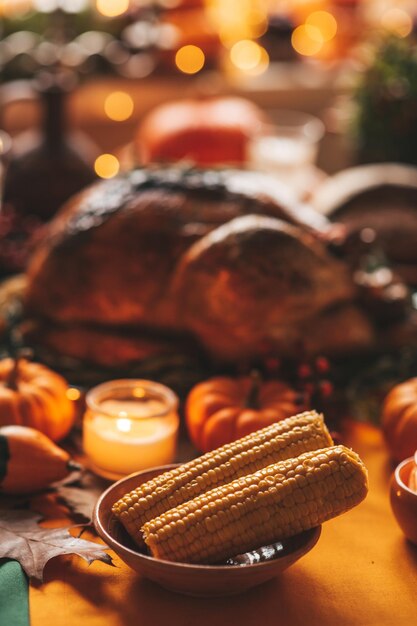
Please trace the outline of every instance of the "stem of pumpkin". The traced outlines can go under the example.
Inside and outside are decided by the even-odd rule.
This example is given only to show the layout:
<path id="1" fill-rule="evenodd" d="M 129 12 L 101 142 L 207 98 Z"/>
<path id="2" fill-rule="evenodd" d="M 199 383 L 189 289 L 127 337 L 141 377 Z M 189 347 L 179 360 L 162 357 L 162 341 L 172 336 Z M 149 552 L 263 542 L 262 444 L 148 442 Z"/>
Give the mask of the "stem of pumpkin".
<path id="1" fill-rule="evenodd" d="M 22 357 L 18 355 L 14 360 L 13 365 L 10 371 L 8 378 L 6 382 L 6 386 L 10 389 L 16 391 L 18 388 L 18 384 L 20 364 Z"/>
<path id="2" fill-rule="evenodd" d="M 251 409 L 259 409 L 259 394 L 261 382 L 261 377 L 259 371 L 254 370 L 250 373 L 251 383 L 252 383 L 246 400 L 245 407 Z"/>
<path id="3" fill-rule="evenodd" d="M 23 349 L 19 351 L 14 359 L 14 362 L 9 374 L 8 378 L 6 381 L 6 387 L 15 391 L 18 389 L 18 382 L 20 374 L 20 365 L 23 359 L 30 359 L 32 356 L 32 351 L 28 349 Z"/>

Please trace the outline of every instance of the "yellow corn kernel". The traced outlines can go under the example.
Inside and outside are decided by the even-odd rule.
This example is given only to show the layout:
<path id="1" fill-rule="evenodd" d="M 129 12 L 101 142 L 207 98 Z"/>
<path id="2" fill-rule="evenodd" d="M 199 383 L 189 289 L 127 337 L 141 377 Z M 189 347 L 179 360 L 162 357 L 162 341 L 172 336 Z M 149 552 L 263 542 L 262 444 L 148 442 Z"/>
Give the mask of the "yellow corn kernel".
<path id="1" fill-rule="evenodd" d="M 214 563 L 277 541 L 313 527 L 350 509 L 365 498 L 368 488 L 367 471 L 357 454 L 343 446 L 333 446 L 317 451 L 309 451 L 296 458 L 284 460 L 246 477 L 249 486 L 241 489 L 240 481 L 236 480 L 227 485 L 227 494 L 223 489 L 215 488 L 147 522 L 143 527 L 144 540 L 154 557 L 174 561 L 180 560 L 192 563 Z M 176 537 L 175 543 L 164 532 L 167 526 Z M 341 474 L 345 479 L 340 486 L 335 478 Z M 312 481 L 300 481 L 307 473 L 312 477 Z M 178 522 L 173 520 L 181 518 L 181 535 L 177 529 Z M 347 467 L 351 469 L 348 478 L 342 469 Z M 291 478 L 287 478 L 288 473 L 294 474 Z M 198 513 L 205 512 L 199 519 Z"/>
<path id="2" fill-rule="evenodd" d="M 332 444 L 332 440 L 324 423 L 323 416 L 311 410 L 283 420 L 226 445 L 154 478 L 127 494 L 113 505 L 113 512 L 120 520 L 137 544 L 143 546 L 141 527 L 149 520 L 209 490 L 256 471 L 277 461 L 296 456 L 307 451 L 326 447 Z"/>

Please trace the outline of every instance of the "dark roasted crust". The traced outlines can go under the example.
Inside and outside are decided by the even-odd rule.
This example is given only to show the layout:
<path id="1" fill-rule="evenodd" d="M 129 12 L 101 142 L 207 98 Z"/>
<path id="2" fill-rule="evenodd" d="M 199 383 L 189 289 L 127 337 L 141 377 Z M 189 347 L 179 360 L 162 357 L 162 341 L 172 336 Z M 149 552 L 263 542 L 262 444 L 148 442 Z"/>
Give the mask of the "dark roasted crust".
<path id="1" fill-rule="evenodd" d="M 280 186 L 255 173 L 230 171 L 184 171 L 174 167 L 160 170 L 138 170 L 115 179 L 97 184 L 73 199 L 52 222 L 47 235 L 32 259 L 28 270 L 29 282 L 26 305 L 29 314 L 40 315 L 59 322 L 91 322 L 115 324 L 145 324 L 162 327 L 181 327 L 169 290 L 172 274 L 178 261 L 193 243 L 218 226 L 238 216 L 253 212 L 279 217 L 293 223 L 301 223 L 312 230 L 327 227 L 326 219 L 289 199 Z"/>
<path id="2" fill-rule="evenodd" d="M 259 356 L 273 352 L 288 354 L 295 350 L 302 340 L 300 328 L 326 308 L 340 302 L 348 302 L 353 299 L 355 289 L 346 266 L 329 255 L 322 244 L 305 231 L 275 219 L 252 215 L 235 219 L 217 229 L 193 245 L 184 256 L 176 274 L 174 287 L 184 324 L 197 335 L 208 351 L 227 360 Z"/>

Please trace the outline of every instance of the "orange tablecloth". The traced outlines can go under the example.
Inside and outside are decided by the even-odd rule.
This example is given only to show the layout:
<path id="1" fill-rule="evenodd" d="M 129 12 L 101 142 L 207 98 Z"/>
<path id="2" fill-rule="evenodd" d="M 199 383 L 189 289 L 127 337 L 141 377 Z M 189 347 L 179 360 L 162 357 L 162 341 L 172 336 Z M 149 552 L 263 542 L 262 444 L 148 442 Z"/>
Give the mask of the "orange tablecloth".
<path id="1" fill-rule="evenodd" d="M 312 551 L 279 577 L 243 595 L 211 599 L 190 598 L 166 591 L 133 572 L 116 557 L 114 568 L 95 561 L 90 567 L 77 557 L 61 557 L 50 562 L 47 567 L 46 584 L 40 587 L 31 586 L 30 593 L 31 626 L 47 626 L 50 621 L 55 626 L 162 626 L 166 624 L 172 626 L 223 626 L 257 624 L 295 626 L 412 626 L 417 618 L 417 548 L 406 542 L 391 513 L 388 496 L 388 485 L 391 468 L 379 431 L 363 425 L 351 424 L 345 442 L 360 454 L 369 469 L 370 479 L 370 492 L 365 502 L 351 512 L 324 524 L 321 539 Z"/>

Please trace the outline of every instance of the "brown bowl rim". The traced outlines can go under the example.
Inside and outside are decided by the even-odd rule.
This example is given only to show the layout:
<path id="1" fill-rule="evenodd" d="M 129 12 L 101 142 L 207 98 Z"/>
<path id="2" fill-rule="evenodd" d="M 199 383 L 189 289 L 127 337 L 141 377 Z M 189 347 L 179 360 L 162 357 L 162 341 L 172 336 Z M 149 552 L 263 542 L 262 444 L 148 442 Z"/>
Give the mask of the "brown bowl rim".
<path id="1" fill-rule="evenodd" d="M 405 459 L 399 463 L 396 467 L 394 471 L 395 480 L 399 486 L 412 495 L 412 496 L 417 497 L 417 493 L 413 490 L 402 480 L 401 475 L 402 470 L 411 463 L 414 463 L 414 455 Z"/>
<path id="2" fill-rule="evenodd" d="M 93 515 L 93 520 L 94 526 L 98 534 L 106 543 L 112 549 L 117 553 L 120 548 L 121 553 L 126 552 L 132 556 L 152 563 L 159 563 L 174 569 L 179 568 L 193 569 L 199 571 L 242 571 L 242 565 L 207 565 L 164 560 L 153 557 L 132 549 L 116 540 L 107 530 L 101 521 L 99 512 L 103 501 L 113 490 L 117 485 L 134 477 L 148 472 L 162 470 L 158 473 L 172 469 L 182 464 L 177 463 L 168 465 L 151 468 L 131 474 L 119 480 L 108 487 L 99 497 L 94 508 Z M 300 557 L 309 552 L 317 543 L 321 535 L 322 525 L 319 525 L 312 528 L 292 536 L 295 537 L 305 534 L 307 535 L 306 541 L 299 547 L 295 550 L 286 554 L 268 561 L 263 561 L 258 563 L 248 564 L 244 566 L 245 572 L 248 568 L 253 569 L 265 568 L 279 562 L 280 558 L 288 557 L 304 550 Z"/>

